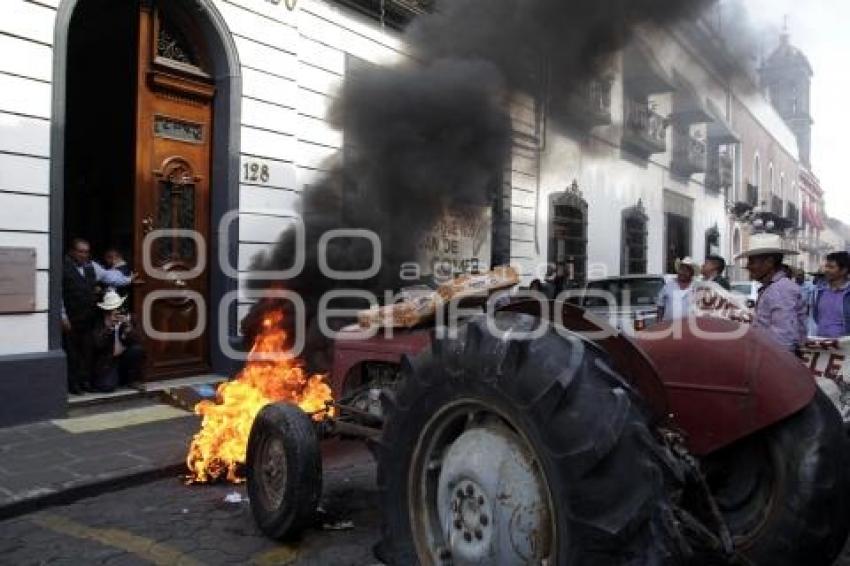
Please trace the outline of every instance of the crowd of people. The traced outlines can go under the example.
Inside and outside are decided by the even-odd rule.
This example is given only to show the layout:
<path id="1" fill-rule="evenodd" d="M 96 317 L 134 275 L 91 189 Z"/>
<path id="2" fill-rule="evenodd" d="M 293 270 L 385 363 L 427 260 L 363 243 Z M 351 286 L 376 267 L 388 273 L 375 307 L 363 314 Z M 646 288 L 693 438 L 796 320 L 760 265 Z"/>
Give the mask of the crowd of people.
<path id="1" fill-rule="evenodd" d="M 735 259 L 745 259 L 750 278 L 760 285 L 754 307 L 753 327 L 765 329 L 783 348 L 798 353 L 811 335 L 821 338 L 838 338 L 850 335 L 850 254 L 844 250 L 826 255 L 823 271 L 808 281 L 803 272 L 789 267 L 784 259 L 799 252 L 784 247 L 780 236 L 772 234 L 756 234 L 752 236 L 749 249 Z M 688 257 L 676 262 L 676 278 L 666 283 L 658 298 L 658 315 L 660 320 L 669 320 L 686 316 L 691 306 L 696 272 L 700 270 L 704 281 L 712 281 L 729 290 L 729 283 L 722 275 L 726 263 L 720 256 L 709 256 L 701 267 Z"/>
<path id="2" fill-rule="evenodd" d="M 110 392 L 119 386 L 141 381 L 145 355 L 140 338 L 126 309 L 126 305 L 131 285 L 135 278 L 119 250 L 112 248 L 104 252 L 104 265 L 92 260 L 90 243 L 82 238 L 75 238 L 70 243 L 64 260 L 62 280 L 62 310 L 63 344 L 68 359 L 68 388 L 71 395 L 87 392 Z"/>

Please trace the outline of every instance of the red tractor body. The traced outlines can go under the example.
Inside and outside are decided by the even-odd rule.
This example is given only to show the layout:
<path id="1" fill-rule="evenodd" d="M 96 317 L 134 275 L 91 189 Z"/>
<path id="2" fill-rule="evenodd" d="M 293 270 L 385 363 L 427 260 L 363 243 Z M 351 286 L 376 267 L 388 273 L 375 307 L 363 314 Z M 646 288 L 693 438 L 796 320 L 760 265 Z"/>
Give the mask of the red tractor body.
<path id="1" fill-rule="evenodd" d="M 367 340 L 345 330 L 336 340 L 330 378 L 337 414 L 319 423 L 287 402 L 265 406 L 254 422 L 248 448 L 248 487 L 254 515 L 263 532 L 277 538 L 309 526 L 321 493 L 320 438 L 361 438 L 374 447 L 384 536 L 375 553 L 387 564 L 444 563 L 447 557 L 465 563 L 527 564 L 531 561 L 565 565 L 576 552 L 612 564 L 689 563 L 696 556 L 705 564 L 832 565 L 844 546 L 850 526 L 850 482 L 847 478 L 848 442 L 834 401 L 821 392 L 810 370 L 761 331 L 726 319 L 699 316 L 624 335 L 594 314 L 563 302 L 516 301 L 500 308 L 492 319 L 471 315 L 450 331 L 442 326 L 383 330 Z"/>
<path id="2" fill-rule="evenodd" d="M 700 319 L 696 330 L 684 322 L 678 332 L 671 331 L 670 323 L 654 326 L 650 332 L 638 332 L 631 338 L 607 328 L 598 320 L 585 318 L 583 310 L 564 304 L 564 325 L 571 330 L 595 332 L 607 330 L 606 337 L 594 340 L 608 352 L 618 370 L 641 394 L 659 420 L 667 420 L 685 435 L 689 451 L 698 456 L 704 456 L 780 421 L 808 405 L 815 395 L 816 385 L 809 370 L 792 354 L 779 348 L 765 332 L 750 328 L 735 339 L 722 338 L 734 334 L 741 324 L 713 317 Z M 429 345 L 434 331 L 430 328 L 407 330 L 394 329 L 390 337 L 380 333 L 367 340 L 338 340 L 335 345 L 331 383 L 335 397 L 340 397 L 347 389 L 346 382 L 371 363 L 399 364 L 404 355 L 417 355 Z M 538 315 L 539 309 L 536 303 L 520 303 L 508 309 Z"/>

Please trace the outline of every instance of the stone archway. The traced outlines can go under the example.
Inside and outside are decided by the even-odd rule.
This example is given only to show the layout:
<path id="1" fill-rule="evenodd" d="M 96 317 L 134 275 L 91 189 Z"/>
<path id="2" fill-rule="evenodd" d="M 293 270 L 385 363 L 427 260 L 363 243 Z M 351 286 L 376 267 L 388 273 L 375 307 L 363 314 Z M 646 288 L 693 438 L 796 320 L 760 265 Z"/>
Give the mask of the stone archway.
<path id="1" fill-rule="evenodd" d="M 212 112 L 212 146 L 209 201 L 211 236 L 209 243 L 210 271 L 208 295 L 208 312 L 217 313 L 219 301 L 229 292 L 236 290 L 237 280 L 226 277 L 216 258 L 228 257 L 230 265 L 237 265 L 238 243 L 238 222 L 228 225 L 225 238 L 216 237 L 219 223 L 230 211 L 239 209 L 239 163 L 241 88 L 241 70 L 235 45 L 226 24 L 211 0 L 168 0 L 169 9 L 190 18 L 197 30 L 197 41 L 203 42 L 208 58 L 208 73 L 216 92 Z M 69 107 L 70 61 L 71 37 L 74 14 L 89 0 L 62 0 L 57 11 L 54 36 L 53 99 L 51 131 L 50 262 L 52 274 L 61 273 L 65 209 Z M 212 371 L 226 372 L 232 369 L 232 362 L 225 357 L 219 345 L 219 336 L 228 337 L 235 333 L 236 307 L 232 304 L 226 321 L 210 315 L 208 331 Z M 51 349 L 59 349 L 61 340 L 60 321 L 61 295 L 61 277 L 54 276 L 50 278 L 49 345 Z M 141 0 L 141 5 L 150 6 L 154 0 Z M 226 250 L 219 250 L 220 242 L 225 242 Z"/>

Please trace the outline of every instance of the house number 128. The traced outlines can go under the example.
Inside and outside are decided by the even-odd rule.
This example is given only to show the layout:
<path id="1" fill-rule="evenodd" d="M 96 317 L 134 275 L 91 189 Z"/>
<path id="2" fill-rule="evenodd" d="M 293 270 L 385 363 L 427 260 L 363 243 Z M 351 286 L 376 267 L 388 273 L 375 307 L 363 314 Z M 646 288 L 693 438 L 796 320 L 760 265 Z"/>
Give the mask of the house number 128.
<path id="1" fill-rule="evenodd" d="M 244 180 L 250 182 L 260 182 L 264 183 L 268 182 L 270 178 L 270 174 L 268 165 L 259 163 L 255 161 L 250 161 L 243 164 L 244 173 Z"/>

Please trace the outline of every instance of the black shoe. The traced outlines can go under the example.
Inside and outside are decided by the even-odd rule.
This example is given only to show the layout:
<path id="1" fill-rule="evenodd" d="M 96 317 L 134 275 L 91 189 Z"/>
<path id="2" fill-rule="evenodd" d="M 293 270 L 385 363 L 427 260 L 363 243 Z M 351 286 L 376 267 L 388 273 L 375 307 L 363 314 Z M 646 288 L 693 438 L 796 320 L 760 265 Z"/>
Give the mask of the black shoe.
<path id="1" fill-rule="evenodd" d="M 91 383 L 86 381 L 87 382 L 82 382 L 79 386 L 83 393 L 88 392 L 90 392 L 89 393 L 98 391 L 97 390 L 97 389 L 92 386 Z"/>

